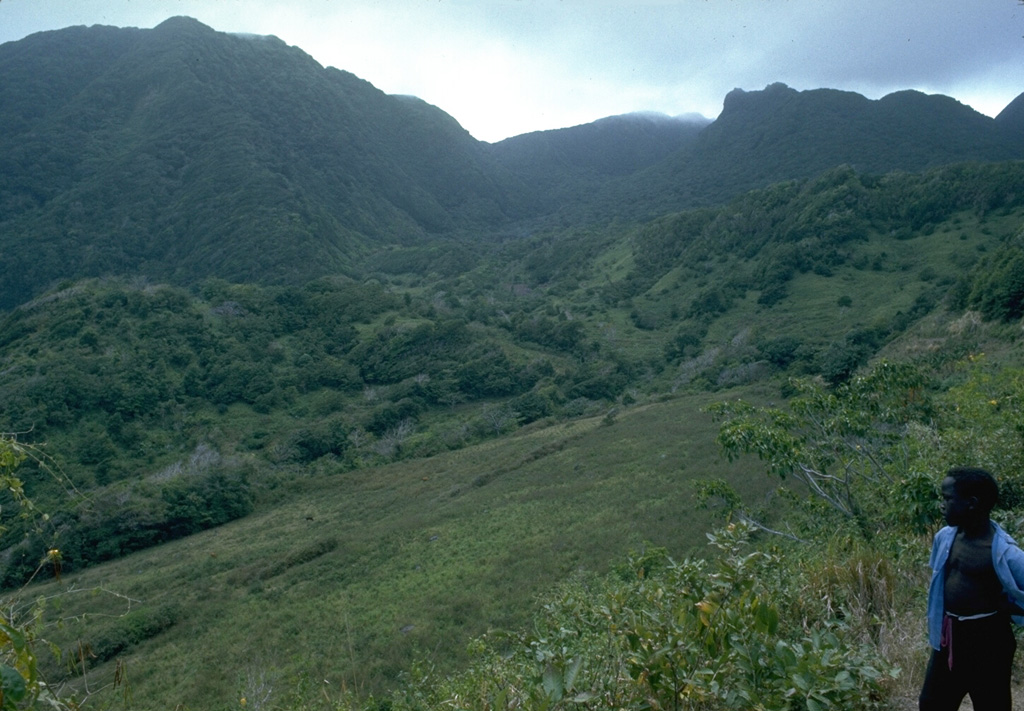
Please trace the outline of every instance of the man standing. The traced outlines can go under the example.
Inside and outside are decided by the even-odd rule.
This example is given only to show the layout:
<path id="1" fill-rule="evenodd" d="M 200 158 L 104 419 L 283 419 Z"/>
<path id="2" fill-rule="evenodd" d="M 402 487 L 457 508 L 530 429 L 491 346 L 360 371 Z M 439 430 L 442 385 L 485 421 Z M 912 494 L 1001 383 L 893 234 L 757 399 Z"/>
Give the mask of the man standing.
<path id="1" fill-rule="evenodd" d="M 990 473 L 979 468 L 958 467 L 950 470 L 942 483 L 942 509 L 947 525 L 936 534 L 931 555 L 932 576 L 928 600 L 929 641 L 933 649 L 919 700 L 921 711 L 956 711 L 965 695 L 970 695 L 976 711 L 1011 711 L 1010 674 L 1016 643 L 1009 619 L 1024 625 L 1024 595 L 1024 554 L 1011 537 L 989 517 L 998 497 L 998 486 Z"/>

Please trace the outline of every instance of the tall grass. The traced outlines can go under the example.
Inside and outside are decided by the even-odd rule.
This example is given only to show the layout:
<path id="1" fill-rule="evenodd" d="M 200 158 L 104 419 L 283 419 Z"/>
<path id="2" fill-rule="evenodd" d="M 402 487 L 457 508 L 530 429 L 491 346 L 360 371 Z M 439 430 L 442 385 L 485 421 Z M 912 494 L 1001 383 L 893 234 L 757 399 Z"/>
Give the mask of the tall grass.
<path id="1" fill-rule="evenodd" d="M 695 506 L 689 481 L 694 477 L 720 476 L 748 494 L 754 505 L 772 484 L 756 472 L 724 463 L 713 445 L 715 426 L 701 411 L 708 396 L 687 396 L 622 411 L 612 421 L 599 417 L 538 428 L 462 450 L 371 469 L 323 472 L 303 480 L 276 506 L 264 508 L 242 520 L 70 576 L 39 591 L 54 596 L 62 590 L 109 589 L 121 594 L 107 602 L 64 595 L 59 614 L 76 619 L 55 635 L 63 647 L 99 646 L 122 629 L 127 598 L 133 615 L 175 607 L 173 623 L 161 627 L 145 626 L 119 649 L 115 657 L 126 665 L 138 708 L 218 708 L 238 698 L 241 672 L 261 666 L 275 671 L 283 686 L 306 677 L 364 693 L 387 691 L 419 659 L 450 671 L 466 660 L 466 642 L 490 629 L 515 629 L 529 621 L 537 597 L 577 570 L 604 571 L 628 552 L 651 544 L 682 552 L 701 549 L 713 515 Z M 116 662 L 96 656 L 66 679 L 82 693 L 111 685 Z M 50 676 L 67 674 L 54 663 Z"/>

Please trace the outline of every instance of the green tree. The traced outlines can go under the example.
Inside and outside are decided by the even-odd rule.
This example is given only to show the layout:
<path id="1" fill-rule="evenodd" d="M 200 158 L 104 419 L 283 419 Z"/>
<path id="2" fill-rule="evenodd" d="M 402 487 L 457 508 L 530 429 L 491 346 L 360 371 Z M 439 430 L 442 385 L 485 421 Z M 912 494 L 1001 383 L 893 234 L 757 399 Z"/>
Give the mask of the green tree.
<path id="1" fill-rule="evenodd" d="M 1000 509 L 1014 509 L 1024 504 L 1024 412 L 1020 404 L 1024 396 L 1024 369 L 1006 367 L 988 363 L 983 354 L 967 356 L 960 365 L 965 378 L 939 397 L 940 408 L 934 426 L 920 432 L 918 437 L 921 441 L 921 457 L 930 456 L 935 470 L 966 463 L 986 468 L 996 474 L 1000 484 Z"/>
<path id="2" fill-rule="evenodd" d="M 730 459 L 752 453 L 765 463 L 769 474 L 803 483 L 808 494 L 842 516 L 855 522 L 864 537 L 871 537 L 881 523 L 881 506 L 885 493 L 910 475 L 904 447 L 911 425 L 926 421 L 931 407 L 926 388 L 925 374 L 913 365 L 881 362 L 867 373 L 831 388 L 815 380 L 793 380 L 798 393 L 790 402 L 788 410 L 778 407 L 757 407 L 742 401 L 718 403 L 709 408 L 722 422 L 717 440 Z"/>

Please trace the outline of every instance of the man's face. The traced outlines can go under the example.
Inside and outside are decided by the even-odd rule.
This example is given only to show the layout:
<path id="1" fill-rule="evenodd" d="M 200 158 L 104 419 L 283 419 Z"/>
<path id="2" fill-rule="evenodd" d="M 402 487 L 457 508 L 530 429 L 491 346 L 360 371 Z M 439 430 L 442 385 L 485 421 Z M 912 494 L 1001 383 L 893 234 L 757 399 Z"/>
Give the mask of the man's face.
<path id="1" fill-rule="evenodd" d="M 941 502 L 940 507 L 947 524 L 951 526 L 958 526 L 969 520 L 977 502 L 973 497 L 964 498 L 956 490 L 955 479 L 946 476 L 941 485 Z"/>

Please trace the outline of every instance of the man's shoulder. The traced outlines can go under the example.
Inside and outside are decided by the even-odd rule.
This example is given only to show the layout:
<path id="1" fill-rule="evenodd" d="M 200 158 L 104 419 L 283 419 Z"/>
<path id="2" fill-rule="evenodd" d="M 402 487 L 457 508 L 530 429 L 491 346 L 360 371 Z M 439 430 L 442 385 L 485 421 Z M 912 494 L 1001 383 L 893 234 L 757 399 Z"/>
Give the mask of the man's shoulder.
<path id="1" fill-rule="evenodd" d="M 991 525 L 993 530 L 993 541 L 998 540 L 1001 544 L 1016 548 L 1018 545 L 1014 538 L 995 521 L 991 521 Z"/>
<path id="2" fill-rule="evenodd" d="M 994 533 L 993 540 L 993 549 L 994 555 L 1005 558 L 1007 560 L 1012 560 L 1015 564 L 1024 568 L 1024 553 L 1017 543 L 1014 538 L 1001 527 L 997 523 L 993 522 Z"/>

